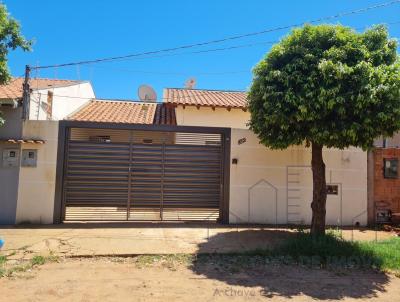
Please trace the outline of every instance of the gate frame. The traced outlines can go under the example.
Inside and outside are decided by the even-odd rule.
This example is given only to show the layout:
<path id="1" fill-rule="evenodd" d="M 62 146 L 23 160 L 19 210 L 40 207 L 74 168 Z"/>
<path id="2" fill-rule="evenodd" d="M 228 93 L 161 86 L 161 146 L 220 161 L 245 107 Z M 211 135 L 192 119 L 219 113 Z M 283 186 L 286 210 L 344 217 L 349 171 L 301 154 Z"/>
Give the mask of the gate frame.
<path id="1" fill-rule="evenodd" d="M 66 141 L 71 128 L 111 129 L 120 130 L 133 130 L 150 131 L 173 132 L 200 133 L 206 133 L 221 134 L 222 138 L 221 142 L 223 155 L 222 174 L 223 183 L 222 184 L 221 197 L 219 207 L 219 218 L 218 222 L 225 224 L 229 224 L 229 202 L 230 180 L 231 135 L 231 128 L 217 127 L 188 126 L 170 125 L 136 124 L 113 123 L 99 122 L 88 122 L 63 120 L 59 122 L 58 141 L 55 190 L 53 219 L 53 223 L 58 224 L 63 223 L 65 216 L 65 196 L 63 196 L 64 176 L 66 162 L 65 158 L 67 145 Z"/>

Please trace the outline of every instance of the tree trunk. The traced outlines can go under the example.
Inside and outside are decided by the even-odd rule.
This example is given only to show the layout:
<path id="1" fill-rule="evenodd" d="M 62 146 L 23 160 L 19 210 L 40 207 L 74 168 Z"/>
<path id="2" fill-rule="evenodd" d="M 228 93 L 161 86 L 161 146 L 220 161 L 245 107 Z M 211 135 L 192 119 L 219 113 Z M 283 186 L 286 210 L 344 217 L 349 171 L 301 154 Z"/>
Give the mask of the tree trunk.
<path id="1" fill-rule="evenodd" d="M 322 146 L 314 143 L 312 143 L 312 159 L 311 166 L 312 164 L 313 182 L 313 199 L 311 205 L 312 211 L 311 234 L 314 235 L 325 235 L 326 204 L 327 194 L 326 188 L 325 165 L 323 159 L 322 150 Z"/>

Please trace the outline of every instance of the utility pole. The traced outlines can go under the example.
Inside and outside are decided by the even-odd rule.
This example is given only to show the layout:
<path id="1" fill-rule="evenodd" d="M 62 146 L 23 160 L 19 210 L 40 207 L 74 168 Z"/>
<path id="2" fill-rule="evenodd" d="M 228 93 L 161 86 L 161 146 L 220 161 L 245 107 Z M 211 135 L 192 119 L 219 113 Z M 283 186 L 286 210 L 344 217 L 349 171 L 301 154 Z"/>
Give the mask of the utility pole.
<path id="1" fill-rule="evenodd" d="M 29 119 L 30 96 L 30 87 L 29 83 L 30 77 L 30 73 L 31 69 L 29 65 L 26 65 L 25 70 L 25 74 L 23 86 L 23 97 L 22 104 L 23 108 L 22 119 L 24 120 Z"/>

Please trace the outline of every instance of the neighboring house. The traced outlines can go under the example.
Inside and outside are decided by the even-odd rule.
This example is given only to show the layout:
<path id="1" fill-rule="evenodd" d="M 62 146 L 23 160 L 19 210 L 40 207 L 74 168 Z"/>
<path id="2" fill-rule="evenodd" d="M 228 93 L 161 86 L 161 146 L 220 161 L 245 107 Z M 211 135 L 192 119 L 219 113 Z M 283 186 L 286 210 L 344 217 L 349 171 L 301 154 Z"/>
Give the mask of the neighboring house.
<path id="1" fill-rule="evenodd" d="M 371 215 L 370 221 L 376 220 L 382 223 L 390 221 L 400 223 L 400 177 L 399 173 L 400 147 L 400 133 L 396 133 L 393 137 L 384 139 L 382 138 L 377 139 L 374 144 L 375 148 L 369 153 L 369 181 L 368 185 L 370 198 L 369 206 Z"/>
<path id="2" fill-rule="evenodd" d="M 168 88 L 164 90 L 163 101 L 169 104 L 175 106 L 177 121 L 178 125 L 206 126 L 219 127 L 225 127 L 247 129 L 247 125 L 250 115 L 247 109 L 246 93 L 242 91 L 229 91 L 207 90 L 172 88 Z"/>
<path id="3" fill-rule="evenodd" d="M 218 221 L 226 223 L 297 224 L 309 224 L 311 219 L 312 177 L 310 165 L 311 151 L 304 146 L 294 146 L 285 150 L 271 150 L 260 144 L 256 136 L 247 127 L 249 116 L 245 92 L 170 88 L 164 90 L 163 103 L 93 99 L 71 108 L 61 110 L 60 115 L 65 119 L 59 122 L 34 121 L 24 135 L 25 139 L 40 138 L 48 150 L 39 150 L 39 157 L 45 155 L 35 168 L 20 168 L 29 179 L 22 184 L 19 176 L 18 200 L 14 216 L 14 222 L 48 223 L 79 220 L 98 221 L 106 220 L 127 221 L 150 220 L 185 221 Z M 324 149 L 328 185 L 327 220 L 328 225 L 367 224 L 367 153 L 356 147 L 344 150 Z M 38 175 L 50 175 L 49 181 L 42 180 Z M 0 222 L 11 221 L 5 213 Z M 41 133 L 41 137 L 33 137 L 35 133 Z M 58 95 L 71 95 L 67 92 Z M 59 154 L 55 159 L 56 148 Z"/>
<path id="4" fill-rule="evenodd" d="M 62 119 L 82 105 L 95 97 L 91 84 L 83 81 L 62 80 L 38 78 L 30 80 L 30 102 L 27 107 L 27 118 L 23 120 L 22 86 L 24 78 L 13 78 L 8 84 L 0 86 L 0 107 L 5 123 L 0 129 L 0 223 L 14 223 L 22 220 L 18 218 L 18 213 L 17 205 L 24 208 L 28 211 L 32 209 L 33 213 L 41 210 L 35 205 L 42 200 L 54 200 L 54 196 L 48 196 L 45 188 L 54 187 L 55 173 L 55 162 L 57 151 L 57 138 L 58 120 Z M 37 169 L 29 166 L 29 165 L 37 165 Z M 43 220 L 39 217 L 38 222 Z"/>

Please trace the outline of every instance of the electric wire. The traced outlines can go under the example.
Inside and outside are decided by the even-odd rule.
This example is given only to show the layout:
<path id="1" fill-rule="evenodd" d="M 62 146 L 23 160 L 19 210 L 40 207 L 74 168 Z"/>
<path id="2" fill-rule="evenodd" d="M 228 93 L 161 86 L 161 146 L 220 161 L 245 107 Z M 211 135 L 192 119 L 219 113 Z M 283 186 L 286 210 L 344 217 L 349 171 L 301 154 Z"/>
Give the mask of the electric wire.
<path id="1" fill-rule="evenodd" d="M 295 27 L 301 26 L 306 23 L 312 24 L 339 18 L 346 16 L 363 13 L 371 10 L 388 7 L 400 3 L 400 0 L 394 0 L 392 1 L 386 2 L 363 8 L 355 10 L 338 13 L 334 15 L 319 18 L 289 25 L 266 29 L 259 31 L 238 35 L 231 36 L 223 38 L 197 43 L 162 49 L 151 51 L 144 52 L 112 57 L 102 58 L 98 59 L 74 62 L 59 64 L 40 66 L 30 67 L 33 69 L 42 69 L 71 66 L 75 65 L 79 65 L 99 63 L 103 62 L 127 59 L 129 58 L 143 56 L 160 53 L 170 52 L 178 50 L 202 46 L 219 43 L 265 34 L 277 31 L 288 29 Z"/>

